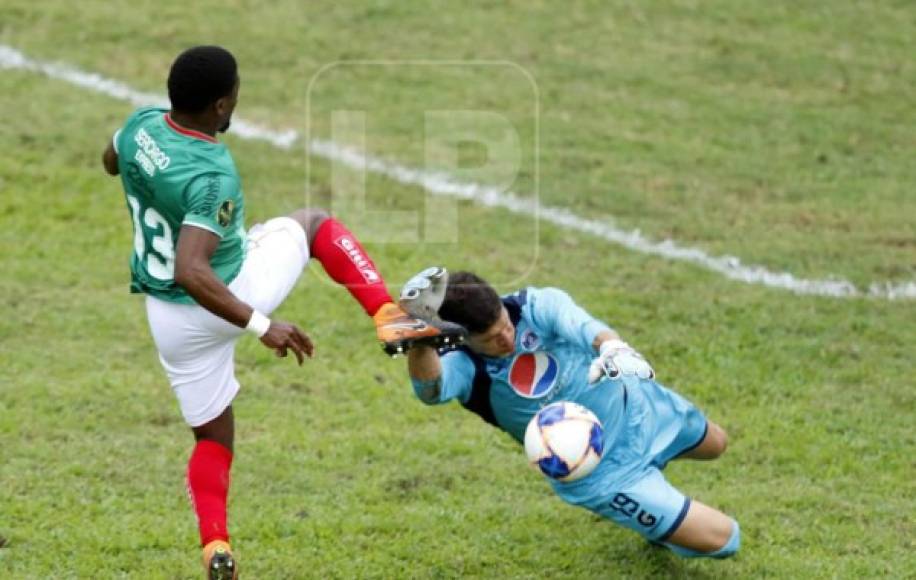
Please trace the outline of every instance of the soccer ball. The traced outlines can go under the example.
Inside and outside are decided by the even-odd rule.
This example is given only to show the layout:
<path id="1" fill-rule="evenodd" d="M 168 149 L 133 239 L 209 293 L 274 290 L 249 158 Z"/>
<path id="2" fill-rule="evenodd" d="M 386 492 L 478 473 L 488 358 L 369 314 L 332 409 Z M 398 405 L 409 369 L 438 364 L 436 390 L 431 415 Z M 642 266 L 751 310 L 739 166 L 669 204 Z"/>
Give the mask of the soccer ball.
<path id="1" fill-rule="evenodd" d="M 543 408 L 530 420 L 525 433 L 524 444 L 526 453 L 530 463 L 548 477 L 565 482 L 575 481 L 584 477 L 594 470 L 600 461 L 603 450 L 603 431 L 600 421 L 590 410 L 578 404 L 570 402 L 557 402 Z"/>

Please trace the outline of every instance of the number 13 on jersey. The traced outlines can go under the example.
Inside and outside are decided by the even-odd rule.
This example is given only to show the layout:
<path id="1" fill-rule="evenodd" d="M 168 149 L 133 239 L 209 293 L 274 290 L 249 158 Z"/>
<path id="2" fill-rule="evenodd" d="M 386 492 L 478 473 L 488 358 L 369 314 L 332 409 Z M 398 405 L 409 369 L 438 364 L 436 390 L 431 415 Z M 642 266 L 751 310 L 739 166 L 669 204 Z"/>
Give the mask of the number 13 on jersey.
<path id="1" fill-rule="evenodd" d="M 172 232 L 171 228 L 165 219 L 156 209 L 149 207 L 142 211 L 140 203 L 133 195 L 126 195 L 130 209 L 134 228 L 134 248 L 138 260 L 145 263 L 147 272 L 152 276 L 160 280 L 172 280 L 174 276 L 175 251 L 172 239 Z"/>

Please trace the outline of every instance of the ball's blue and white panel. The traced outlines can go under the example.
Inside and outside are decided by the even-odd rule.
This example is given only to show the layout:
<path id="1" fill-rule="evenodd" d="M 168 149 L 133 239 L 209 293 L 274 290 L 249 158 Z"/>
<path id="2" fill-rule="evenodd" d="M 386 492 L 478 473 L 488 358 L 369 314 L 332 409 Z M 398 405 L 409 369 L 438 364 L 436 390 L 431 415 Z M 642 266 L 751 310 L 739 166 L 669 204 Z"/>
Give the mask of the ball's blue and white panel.
<path id="1" fill-rule="evenodd" d="M 590 449 L 590 435 L 593 424 L 591 421 L 579 419 L 567 419 L 542 428 L 542 432 L 548 446 L 552 452 L 566 463 L 572 465 L 578 464 L 580 460 Z"/>
<path id="2" fill-rule="evenodd" d="M 566 412 L 566 404 L 562 402 L 558 403 L 555 403 L 541 409 L 536 415 L 537 425 L 542 428 L 556 423 L 564 419 Z"/>
<path id="3" fill-rule="evenodd" d="M 578 466 L 575 467 L 569 475 L 561 479 L 566 482 L 572 482 L 583 478 L 592 472 L 597 466 L 601 460 L 601 456 L 589 451 Z"/>
<path id="4" fill-rule="evenodd" d="M 524 448 L 529 461 L 535 463 L 548 454 L 548 450 L 545 448 L 544 443 L 538 423 L 538 418 L 536 415 L 529 423 L 526 429 L 524 440 Z"/>
<path id="5" fill-rule="evenodd" d="M 542 472 L 547 476 L 556 479 L 563 479 L 569 476 L 571 471 L 570 466 L 559 457 L 555 455 L 551 455 L 538 460 L 538 466 Z"/>
<path id="6" fill-rule="evenodd" d="M 603 430 L 596 416 L 589 409 L 566 400 L 543 407 L 530 421 L 526 430 L 524 442 L 526 453 L 530 462 L 537 467 L 546 476 L 563 481 L 574 481 L 588 475 L 600 461 L 603 450 Z"/>
<path id="7" fill-rule="evenodd" d="M 598 422 L 597 416 L 590 410 L 584 406 L 577 403 L 569 402 L 563 402 L 565 409 L 564 413 L 567 418 L 588 420 L 594 422 Z"/>
<path id="8" fill-rule="evenodd" d="M 604 439 L 602 426 L 597 422 L 593 424 L 591 429 L 589 445 L 593 452 L 600 456 L 603 454 L 603 449 Z"/>

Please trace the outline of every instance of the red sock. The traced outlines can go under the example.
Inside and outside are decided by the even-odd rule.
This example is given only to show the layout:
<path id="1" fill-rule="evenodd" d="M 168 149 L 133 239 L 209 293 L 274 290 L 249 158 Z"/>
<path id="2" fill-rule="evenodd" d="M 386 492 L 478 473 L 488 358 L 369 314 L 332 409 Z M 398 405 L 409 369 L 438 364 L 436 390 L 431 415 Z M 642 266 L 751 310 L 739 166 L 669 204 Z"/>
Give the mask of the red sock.
<path id="1" fill-rule="evenodd" d="M 187 476 L 188 493 L 194 510 L 197 516 L 202 546 L 206 546 L 210 542 L 216 540 L 229 541 L 226 512 L 227 498 L 230 481 L 230 469 L 233 456 L 231 451 L 217 442 L 209 440 L 199 440 L 189 460 Z"/>
<path id="2" fill-rule="evenodd" d="M 333 218 L 327 218 L 317 230 L 310 252 L 322 265 L 330 277 L 339 284 L 344 285 L 370 316 L 374 315 L 382 305 L 392 301 L 383 279 L 370 258 L 354 235 L 342 224 Z"/>

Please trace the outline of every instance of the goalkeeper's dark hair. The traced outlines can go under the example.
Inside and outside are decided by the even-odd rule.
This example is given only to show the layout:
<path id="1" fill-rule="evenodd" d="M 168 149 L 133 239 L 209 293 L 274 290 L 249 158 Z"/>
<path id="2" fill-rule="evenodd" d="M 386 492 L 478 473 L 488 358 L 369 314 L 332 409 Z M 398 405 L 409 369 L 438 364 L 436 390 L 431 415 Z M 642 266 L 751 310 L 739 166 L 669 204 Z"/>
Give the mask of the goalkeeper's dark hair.
<path id="1" fill-rule="evenodd" d="M 502 302 L 498 294 L 485 280 L 470 272 L 459 271 L 450 274 L 444 300 L 439 310 L 439 314 L 442 319 L 462 325 L 471 333 L 479 334 L 486 331 L 499 320 L 502 310 Z"/>
<path id="2" fill-rule="evenodd" d="M 188 113 L 200 113 L 217 100 L 231 94 L 238 78 L 237 64 L 233 55 L 227 50 L 218 46 L 196 46 L 181 53 L 172 64 L 167 83 L 172 109 Z"/>

